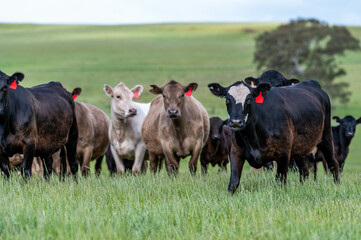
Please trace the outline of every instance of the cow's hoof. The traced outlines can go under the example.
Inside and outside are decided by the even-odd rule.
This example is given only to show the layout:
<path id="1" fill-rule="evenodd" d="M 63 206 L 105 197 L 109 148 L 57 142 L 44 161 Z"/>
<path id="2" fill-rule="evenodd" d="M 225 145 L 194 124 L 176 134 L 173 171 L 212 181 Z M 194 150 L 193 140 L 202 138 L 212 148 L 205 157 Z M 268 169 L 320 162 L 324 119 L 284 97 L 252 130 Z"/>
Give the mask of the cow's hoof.
<path id="1" fill-rule="evenodd" d="M 233 195 L 237 189 L 238 186 L 230 184 L 229 184 L 228 188 L 228 192 L 232 194 Z"/>
<path id="2" fill-rule="evenodd" d="M 139 175 L 141 172 L 141 170 L 136 168 L 137 169 L 133 169 L 132 172 L 133 175 Z"/>

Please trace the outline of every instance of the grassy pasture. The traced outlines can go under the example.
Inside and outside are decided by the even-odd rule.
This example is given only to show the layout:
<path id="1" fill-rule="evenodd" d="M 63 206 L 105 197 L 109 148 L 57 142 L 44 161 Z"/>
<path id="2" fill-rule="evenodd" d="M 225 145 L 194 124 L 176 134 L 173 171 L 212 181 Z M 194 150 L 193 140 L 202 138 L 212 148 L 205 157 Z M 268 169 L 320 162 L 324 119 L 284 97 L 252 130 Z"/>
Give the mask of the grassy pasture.
<path id="1" fill-rule="evenodd" d="M 217 169 L 212 169 L 208 175 L 191 177 L 187 168 L 187 160 L 182 160 L 180 175 L 174 179 L 167 177 L 164 170 L 159 176 L 123 177 L 109 178 L 104 164 L 101 178 L 92 176 L 87 179 L 80 178 L 78 185 L 69 179 L 60 183 L 55 176 L 48 183 L 41 178 L 35 178 L 26 183 L 19 176 L 13 175 L 9 183 L 0 179 L 0 239 L 124 239 L 161 238 L 212 239 L 223 238 L 260 239 L 359 239 L 361 235 L 361 160 L 361 134 L 357 133 L 351 145 L 350 154 L 339 186 L 334 185 L 330 176 L 325 176 L 321 168 L 319 172 L 319 179 L 316 183 L 310 179 L 300 186 L 297 173 L 290 173 L 287 187 L 283 187 L 274 181 L 274 173 L 252 173 L 246 165 L 238 191 L 233 197 L 226 192 L 230 172 L 217 174 Z M 109 113 L 109 100 L 102 89 L 105 83 L 115 86 L 120 80 L 130 87 L 140 83 L 146 88 L 139 101 L 148 102 L 155 96 L 148 92 L 150 83 L 162 86 L 172 78 L 182 83 L 198 82 L 200 86 L 194 94 L 204 105 L 211 116 L 226 117 L 224 100 L 212 96 L 206 86 L 212 81 L 228 85 L 249 76 L 259 76 L 262 72 L 257 72 L 253 63 L 254 37 L 263 31 L 275 28 L 277 24 L 239 23 L 233 24 L 175 24 L 116 26 L 0 25 L 0 70 L 9 74 L 19 70 L 25 73 L 26 78 L 21 84 L 28 87 L 51 81 L 60 81 L 69 90 L 79 86 L 84 90 L 78 100 L 94 104 Z M 348 73 L 342 80 L 350 82 L 351 102 L 346 106 L 334 104 L 333 114 L 342 117 L 348 114 L 360 117 L 361 90 L 361 52 L 350 52 L 337 60 Z M 361 40 L 361 27 L 351 27 L 352 34 Z"/>

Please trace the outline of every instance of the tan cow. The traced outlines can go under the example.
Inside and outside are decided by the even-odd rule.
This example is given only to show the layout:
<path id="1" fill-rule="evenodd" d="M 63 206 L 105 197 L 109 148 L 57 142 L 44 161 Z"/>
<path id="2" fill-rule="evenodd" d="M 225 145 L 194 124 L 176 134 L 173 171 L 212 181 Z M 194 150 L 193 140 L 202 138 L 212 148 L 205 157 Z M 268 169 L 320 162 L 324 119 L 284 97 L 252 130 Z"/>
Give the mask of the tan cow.
<path id="1" fill-rule="evenodd" d="M 154 94 L 160 94 L 152 102 L 149 112 L 144 122 L 142 129 L 142 134 L 143 140 L 149 152 L 150 168 L 153 173 L 157 172 L 158 159 L 165 157 L 166 161 L 167 170 L 169 174 L 178 172 L 179 164 L 180 159 L 192 155 L 189 164 L 190 173 L 195 174 L 197 167 L 197 162 L 203 146 L 208 138 L 210 127 L 209 118 L 207 113 L 201 103 L 191 96 L 192 92 L 198 88 L 198 83 L 192 83 L 185 87 L 173 80 L 161 88 L 151 84 L 150 92 Z"/>
<path id="2" fill-rule="evenodd" d="M 89 174 L 90 166 L 90 161 L 96 159 L 95 171 L 96 175 L 100 175 L 102 159 L 106 152 L 109 142 L 108 132 L 109 124 L 109 119 L 105 112 L 91 104 L 75 101 L 75 110 L 77 121 L 79 136 L 78 134 L 77 155 L 78 161 L 81 166 L 81 171 L 83 176 L 87 176 Z M 60 151 L 53 154 L 53 168 L 58 174 L 60 171 Z M 74 100 L 81 92 L 81 88 L 75 88 L 72 93 Z"/>

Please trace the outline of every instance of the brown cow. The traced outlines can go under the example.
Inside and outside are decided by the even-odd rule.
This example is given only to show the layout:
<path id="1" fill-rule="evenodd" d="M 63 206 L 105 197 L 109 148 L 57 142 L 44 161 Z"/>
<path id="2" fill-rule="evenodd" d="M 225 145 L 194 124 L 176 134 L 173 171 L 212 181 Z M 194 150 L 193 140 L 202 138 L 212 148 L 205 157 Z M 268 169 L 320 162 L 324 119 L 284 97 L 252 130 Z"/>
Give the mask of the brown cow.
<path id="1" fill-rule="evenodd" d="M 142 134 L 143 140 L 149 152 L 150 166 L 151 172 L 156 173 L 159 159 L 165 157 L 166 161 L 167 170 L 169 174 L 178 172 L 179 164 L 180 159 L 192 155 L 189 164 L 190 173 L 195 174 L 197 167 L 197 162 L 203 146 L 208 137 L 209 131 L 209 122 L 208 115 L 201 103 L 191 96 L 191 93 L 197 89 L 198 83 L 192 83 L 185 87 L 173 80 L 161 88 L 151 84 L 150 92 L 154 94 L 160 94 L 152 102 L 147 116 L 144 121 L 142 128 Z"/>
<path id="2" fill-rule="evenodd" d="M 229 158 L 231 147 L 232 130 L 227 126 L 227 120 L 223 121 L 218 117 L 211 117 L 210 120 L 210 134 L 203 148 L 201 153 L 200 160 L 202 167 L 202 172 L 207 174 L 208 169 L 208 165 L 209 163 L 213 166 L 217 165 L 221 168 L 218 170 L 226 170 L 226 167 L 229 161 Z"/>
<path id="3" fill-rule="evenodd" d="M 98 108 L 90 104 L 75 101 L 75 113 L 76 113 L 78 129 L 79 133 L 77 149 L 77 155 L 79 163 L 81 167 L 82 175 L 85 176 L 89 174 L 89 169 L 90 161 L 96 159 L 95 171 L 98 176 L 101 170 L 101 165 L 103 157 L 106 151 L 109 144 L 108 132 L 109 124 L 109 119 L 105 112 Z M 60 151 L 56 152 L 58 153 L 53 154 L 53 167 L 56 172 L 60 172 Z M 81 88 L 75 88 L 72 93 L 74 99 L 81 93 Z"/>

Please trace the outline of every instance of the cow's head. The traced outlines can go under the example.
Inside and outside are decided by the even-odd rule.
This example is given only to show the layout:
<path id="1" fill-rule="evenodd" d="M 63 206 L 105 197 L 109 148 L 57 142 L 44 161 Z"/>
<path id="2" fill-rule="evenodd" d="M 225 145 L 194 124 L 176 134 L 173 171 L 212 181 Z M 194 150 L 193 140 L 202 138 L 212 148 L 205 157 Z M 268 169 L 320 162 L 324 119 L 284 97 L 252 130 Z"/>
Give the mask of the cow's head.
<path id="1" fill-rule="evenodd" d="M 220 140 L 222 135 L 224 125 L 226 125 L 228 121 L 223 121 L 218 117 L 213 117 L 211 118 L 210 119 L 210 134 L 209 136 L 211 140 L 215 142 Z"/>
<path id="2" fill-rule="evenodd" d="M 287 86 L 299 83 L 299 80 L 295 79 L 289 79 L 285 78 L 282 74 L 275 70 L 269 70 L 265 72 L 258 78 L 250 77 L 245 78 L 245 82 L 253 87 L 257 87 L 259 85 L 263 83 L 268 83 L 273 87 Z"/>
<path id="3" fill-rule="evenodd" d="M 217 83 L 213 83 L 208 85 L 209 89 L 215 96 L 222 97 L 226 98 L 226 102 L 227 110 L 229 117 L 228 125 L 234 129 L 243 129 L 247 122 L 251 109 L 251 105 L 255 103 L 256 98 L 260 96 L 263 97 L 268 94 L 267 93 L 271 86 L 271 85 L 267 83 L 260 84 L 257 88 L 253 88 L 247 84 L 239 81 L 226 88 Z"/>
<path id="4" fill-rule="evenodd" d="M 150 92 L 154 94 L 162 94 L 163 98 L 164 106 L 166 113 L 167 117 L 171 118 L 172 119 L 177 119 L 181 116 L 185 98 L 186 98 L 185 93 L 190 91 L 193 92 L 197 89 L 198 85 L 197 83 L 191 83 L 187 86 L 184 86 L 173 80 L 172 80 L 164 86 L 160 88 L 159 87 L 155 85 L 151 85 L 151 87 Z"/>
<path id="5" fill-rule="evenodd" d="M 113 88 L 112 88 L 108 85 L 104 84 L 104 90 L 106 94 L 110 97 L 111 97 L 111 111 L 117 118 L 122 119 L 135 116 L 137 113 L 137 111 L 134 105 L 133 98 L 135 96 L 140 96 L 143 90 L 143 88 L 141 85 L 137 85 L 130 90 L 130 89 L 126 87 L 124 83 L 119 83 L 118 85 Z"/>
<path id="6" fill-rule="evenodd" d="M 336 122 L 340 123 L 340 127 L 341 133 L 345 138 L 352 139 L 355 133 L 357 124 L 361 123 L 361 118 L 360 118 L 356 120 L 353 116 L 348 115 L 342 119 L 341 119 L 337 116 L 335 116 L 332 118 L 336 120 Z"/>
<path id="7" fill-rule="evenodd" d="M 24 79 L 24 74 L 22 73 L 17 72 L 15 73 L 11 76 L 9 76 L 4 73 L 0 71 L 0 115 L 3 115 L 7 108 L 9 99 L 9 93 L 11 84 L 13 87 L 15 84 L 15 89 L 18 83 Z"/>

